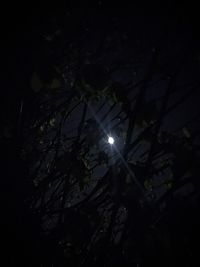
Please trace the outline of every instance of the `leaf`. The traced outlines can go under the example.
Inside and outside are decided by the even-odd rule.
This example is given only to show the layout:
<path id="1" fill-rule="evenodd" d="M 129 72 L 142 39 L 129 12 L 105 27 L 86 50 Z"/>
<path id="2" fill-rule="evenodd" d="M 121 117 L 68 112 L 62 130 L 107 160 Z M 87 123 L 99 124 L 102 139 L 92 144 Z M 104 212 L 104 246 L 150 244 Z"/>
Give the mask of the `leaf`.
<path id="1" fill-rule="evenodd" d="M 171 189 L 172 187 L 172 182 L 168 182 L 167 184 L 166 182 L 167 189 Z"/>
<path id="2" fill-rule="evenodd" d="M 98 159 L 97 160 L 99 164 L 103 164 L 103 163 L 107 164 L 108 162 L 108 156 L 104 151 L 100 151 L 98 155 Z"/>
<path id="3" fill-rule="evenodd" d="M 51 118 L 49 122 L 50 126 L 53 126 L 51 127 L 55 126 L 55 118 L 52 118 L 52 120 Z"/>
<path id="4" fill-rule="evenodd" d="M 147 103 L 142 106 L 140 111 L 137 116 L 136 121 L 137 125 L 140 127 L 145 127 L 149 124 L 152 124 L 156 119 L 156 117 L 158 113 L 157 107 L 155 103 Z"/>
<path id="5" fill-rule="evenodd" d="M 151 143 L 154 138 L 154 134 L 151 128 L 150 128 L 148 129 L 147 130 L 147 131 L 142 132 L 139 137 L 140 137 L 141 142 L 143 142 L 146 143 L 144 142 Z"/>
<path id="6" fill-rule="evenodd" d="M 93 133 L 98 129 L 98 125 L 95 119 L 88 119 L 85 123 L 84 128 L 84 130 L 88 135 L 91 131 Z"/>
<path id="7" fill-rule="evenodd" d="M 191 136 L 191 135 L 189 131 L 185 126 L 182 130 L 184 135 L 186 138 L 190 138 Z"/>
<path id="8" fill-rule="evenodd" d="M 82 72 L 82 82 L 85 87 L 89 86 L 90 87 L 86 89 L 92 88 L 94 92 L 97 90 L 103 90 L 107 85 L 110 78 L 109 73 L 105 67 L 101 65 L 97 64 L 86 64 L 83 69 Z"/>
<path id="9" fill-rule="evenodd" d="M 60 156 L 57 160 L 56 163 L 56 170 L 60 171 L 58 172 L 66 173 L 68 170 L 71 162 L 70 161 L 70 155 L 67 151 L 65 154 L 65 155 Z"/>
<path id="10" fill-rule="evenodd" d="M 59 79 L 55 78 L 51 81 L 50 86 L 51 89 L 56 89 L 60 87 L 61 85 L 61 83 Z"/>
<path id="11" fill-rule="evenodd" d="M 144 182 L 144 186 L 148 191 L 152 191 L 152 186 L 153 188 L 152 181 L 153 183 L 152 179 L 148 180 L 146 179 Z"/>
<path id="12" fill-rule="evenodd" d="M 145 181 L 146 173 L 146 169 L 144 164 L 139 162 L 134 163 L 130 163 L 129 161 L 129 165 L 130 167 L 133 171 L 137 179 L 139 179 L 141 181 Z"/>
<path id="13" fill-rule="evenodd" d="M 53 40 L 53 36 L 49 35 L 44 35 L 46 36 L 43 36 L 46 41 L 51 42 Z"/>
<path id="14" fill-rule="evenodd" d="M 111 93 L 111 97 L 114 102 L 120 104 L 125 113 L 129 114 L 130 110 L 130 102 L 124 89 L 125 89 L 123 85 L 119 82 L 114 82 L 111 87 L 110 89 Z"/>
<path id="15" fill-rule="evenodd" d="M 31 87 L 34 92 L 38 92 L 42 89 L 43 85 L 43 83 L 40 78 L 38 74 L 35 72 L 32 74 L 31 81 Z"/>
<path id="16" fill-rule="evenodd" d="M 40 127 L 40 131 L 43 132 L 45 127 L 43 126 L 45 125 L 41 125 Z"/>
<path id="17" fill-rule="evenodd" d="M 67 167 L 68 169 L 69 165 L 70 165 L 72 169 L 72 175 L 74 179 L 78 182 L 78 184 L 80 191 L 84 191 L 83 190 L 90 180 L 91 176 L 91 174 L 86 162 L 86 159 L 83 159 L 82 156 L 81 156 L 77 158 L 72 158 L 70 154 L 69 153 L 65 162 L 65 168 Z"/>

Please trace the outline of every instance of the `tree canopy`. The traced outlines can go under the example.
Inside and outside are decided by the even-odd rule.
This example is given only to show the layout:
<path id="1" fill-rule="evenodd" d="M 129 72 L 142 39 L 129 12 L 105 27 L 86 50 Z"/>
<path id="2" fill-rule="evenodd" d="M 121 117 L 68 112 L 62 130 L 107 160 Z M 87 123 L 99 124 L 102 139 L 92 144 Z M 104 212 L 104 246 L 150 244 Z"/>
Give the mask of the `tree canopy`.
<path id="1" fill-rule="evenodd" d="M 198 60 L 189 33 L 182 34 L 178 24 L 174 30 L 166 28 L 165 21 L 158 27 L 153 19 L 148 23 L 137 17 L 122 22 L 118 17 L 105 15 L 104 20 L 91 14 L 87 16 L 78 15 L 71 12 L 50 17 L 47 24 L 36 28 L 33 38 L 37 38 L 38 46 L 34 49 L 33 67 L 29 81 L 28 96 L 22 97 L 18 123 L 19 135 L 23 141 L 20 147 L 20 159 L 28 169 L 25 180 L 27 191 L 24 197 L 27 208 L 35 225 L 36 253 L 34 261 L 36 265 L 71 266 L 147 266 L 151 264 L 166 266 L 193 266 L 198 255 L 194 244 L 198 229 L 197 212 L 199 205 L 199 145 L 198 128 L 199 112 L 192 108 L 192 104 L 199 94 Z M 9 139 L 10 129 L 8 125 L 4 129 L 3 137 Z M 107 140 L 110 135 L 116 141 L 111 145 Z M 188 39 L 183 43 L 182 38 Z"/>

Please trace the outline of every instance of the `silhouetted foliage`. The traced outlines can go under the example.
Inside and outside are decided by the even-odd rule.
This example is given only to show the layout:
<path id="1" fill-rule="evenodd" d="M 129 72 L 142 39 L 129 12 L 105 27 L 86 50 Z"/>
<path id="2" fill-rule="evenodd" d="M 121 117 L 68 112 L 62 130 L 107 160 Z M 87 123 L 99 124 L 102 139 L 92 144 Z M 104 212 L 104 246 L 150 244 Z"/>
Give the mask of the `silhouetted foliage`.
<path id="1" fill-rule="evenodd" d="M 36 245 L 40 243 L 35 256 L 35 266 L 44 266 L 48 264 L 54 266 L 116 266 L 186 266 L 193 266 L 198 254 L 194 245 L 199 222 L 196 216 L 199 205 L 199 146 L 196 140 L 196 128 L 192 126 L 196 121 L 190 117 L 188 123 L 182 116 L 176 127 L 172 126 L 173 116 L 184 101 L 194 94 L 199 85 L 198 75 L 184 77 L 184 73 L 196 63 L 190 57 L 191 52 L 178 39 L 168 48 L 165 33 L 163 38 L 159 30 L 152 31 L 152 40 L 148 42 L 141 32 L 148 34 L 148 30 L 134 28 L 137 38 L 132 36 L 133 32 L 115 25 L 115 20 L 106 28 L 107 24 L 97 33 L 87 19 L 82 27 L 74 30 L 76 37 L 67 29 L 67 20 L 64 15 L 63 24 L 55 21 L 53 26 L 39 32 L 42 52 L 36 60 L 38 67 L 44 59 L 43 68 L 36 67 L 30 78 L 30 89 L 34 96 L 34 109 L 30 110 L 27 105 L 20 114 L 20 130 L 24 140 L 20 153 L 21 158 L 25 165 L 29 167 L 29 172 L 26 176 L 29 184 L 29 193 L 24 199 L 31 215 L 37 222 Z M 108 136 L 113 136 L 115 143 L 111 146 L 107 141 Z M 7 125 L 3 134 L 8 135 Z M 24 116 L 29 111 L 30 117 Z"/>

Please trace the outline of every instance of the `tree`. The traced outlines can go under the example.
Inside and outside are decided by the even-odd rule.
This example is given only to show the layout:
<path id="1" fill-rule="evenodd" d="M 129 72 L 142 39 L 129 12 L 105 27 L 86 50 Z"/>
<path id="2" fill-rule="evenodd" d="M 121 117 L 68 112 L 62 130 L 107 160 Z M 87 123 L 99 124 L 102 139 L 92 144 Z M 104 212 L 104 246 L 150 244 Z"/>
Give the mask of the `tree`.
<path id="1" fill-rule="evenodd" d="M 197 114 L 187 122 L 177 122 L 178 126 L 174 130 L 171 124 L 173 114 L 185 100 L 197 92 L 199 84 L 198 76 L 191 76 L 189 68 L 196 64 L 190 56 L 191 53 L 184 44 L 179 53 L 174 49 L 180 44 L 178 39 L 166 52 L 166 32 L 163 38 L 156 29 L 152 34 L 152 43 L 136 31 L 138 39 L 132 37 L 117 25 L 117 21 L 112 22 L 105 32 L 103 26 L 99 34 L 95 34 L 93 26 L 87 19 L 83 28 L 76 28 L 76 37 L 66 29 L 66 20 L 63 27 L 54 23 L 54 29 L 48 33 L 41 33 L 47 60 L 42 68 L 40 59 L 37 63 L 38 67 L 32 74 L 29 85 L 34 92 L 34 108 L 28 120 L 20 119 L 21 133 L 25 141 L 21 150 L 21 157 L 30 168 L 29 180 L 31 184 L 31 192 L 26 198 L 26 203 L 40 225 L 41 237 L 45 249 L 40 252 L 43 257 L 38 260 L 41 265 L 46 263 L 63 266 L 66 262 L 71 266 L 135 266 L 148 266 L 149 262 L 160 264 L 163 257 L 168 257 L 166 265 L 173 265 L 173 249 L 178 253 L 185 252 L 184 262 L 189 261 L 198 255 L 193 252 L 192 243 L 193 236 L 191 221 L 184 214 L 184 209 L 188 209 L 194 217 L 196 213 L 195 205 L 199 206 L 199 183 L 198 179 L 199 167 L 199 146 L 195 138 L 196 130 L 193 126 L 194 119 L 198 118 Z M 177 234 L 173 222 L 180 223 L 180 218 L 186 220 Z M 112 136 L 116 142 L 111 146 L 107 141 L 108 136 Z M 177 236 L 179 241 L 177 248 L 172 246 Z M 180 247 L 181 242 L 185 242 L 184 246 Z M 185 227 L 189 233 L 184 234 Z M 187 77 L 183 76 L 187 72 Z"/>

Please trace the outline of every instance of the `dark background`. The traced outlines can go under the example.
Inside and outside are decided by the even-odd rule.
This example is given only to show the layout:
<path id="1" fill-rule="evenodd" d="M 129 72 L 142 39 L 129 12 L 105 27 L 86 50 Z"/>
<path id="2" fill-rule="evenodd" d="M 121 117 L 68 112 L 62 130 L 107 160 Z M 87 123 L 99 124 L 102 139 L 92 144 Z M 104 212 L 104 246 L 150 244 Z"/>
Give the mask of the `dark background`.
<path id="1" fill-rule="evenodd" d="M 151 42 L 151 30 L 154 35 L 158 29 L 164 32 L 170 29 L 175 39 L 181 38 L 184 45 L 189 47 L 194 54 L 199 55 L 198 9 L 190 3 L 182 3 L 179 5 L 172 1 L 167 1 L 157 4 L 141 2 L 133 5 L 125 5 L 123 1 L 122 3 L 109 5 L 103 1 L 100 5 L 94 2 L 90 5 L 85 2 L 81 4 L 73 4 L 66 2 L 64 6 L 59 6 L 56 2 L 52 5 L 48 4 L 44 6 L 36 6 L 36 3 L 29 3 L 14 7 L 5 7 L 2 11 L 4 14 L 1 27 L 2 27 L 1 40 L 3 47 L 1 51 L 2 74 L 1 91 L 1 119 L 2 125 L 8 124 L 12 131 L 12 138 L 4 139 L 1 138 L 1 147 L 2 161 L 0 184 L 2 201 L 1 218 L 1 227 L 2 233 L 1 244 L 5 252 L 7 264 L 3 266 L 22 266 L 26 262 L 25 258 L 29 258 L 29 254 L 25 255 L 26 244 L 31 241 L 26 239 L 27 233 L 31 234 L 34 241 L 34 236 L 38 236 L 37 228 L 37 224 L 31 216 L 24 202 L 24 200 L 31 189 L 25 180 L 28 171 L 19 158 L 19 151 L 20 145 L 25 141 L 21 139 L 20 133 L 17 128 L 19 116 L 20 104 L 21 98 L 25 99 L 25 105 L 27 120 L 29 119 L 28 114 L 32 112 L 34 95 L 29 88 L 29 83 L 31 74 L 36 66 L 36 59 L 41 58 L 41 67 L 44 63 L 45 58 L 41 56 L 42 50 L 42 44 L 38 36 L 38 29 L 48 29 L 49 17 L 59 16 L 65 12 L 71 11 L 72 16 L 67 20 L 70 38 L 75 38 L 81 30 L 81 23 L 86 17 L 93 26 L 94 31 L 103 31 L 108 26 L 109 22 L 112 17 L 116 19 L 122 28 L 129 30 L 129 25 L 136 24 L 137 31 L 142 31 L 144 26 L 149 27 L 150 33 L 146 40 L 147 42 Z M 37 250 L 33 241 L 32 242 L 33 250 Z M 22 265 L 17 265 L 17 262 L 24 262 Z M 200 70 L 198 64 L 195 72 Z"/>

